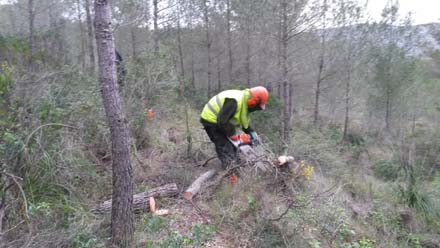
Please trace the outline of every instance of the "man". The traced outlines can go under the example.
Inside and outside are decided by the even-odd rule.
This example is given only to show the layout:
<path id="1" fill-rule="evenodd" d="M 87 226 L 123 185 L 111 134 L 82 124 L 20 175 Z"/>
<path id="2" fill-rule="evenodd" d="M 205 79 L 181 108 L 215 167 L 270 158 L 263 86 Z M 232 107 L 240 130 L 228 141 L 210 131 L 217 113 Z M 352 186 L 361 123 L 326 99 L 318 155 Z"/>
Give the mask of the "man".
<path id="1" fill-rule="evenodd" d="M 240 90 L 226 90 L 211 98 L 207 104 L 205 105 L 201 114 L 201 122 L 211 141 L 215 144 L 217 156 L 221 160 L 223 168 L 227 168 L 236 157 L 236 147 L 227 139 L 235 134 L 236 128 L 241 127 L 246 134 L 247 139 L 254 141 L 258 139 L 257 134 L 249 125 L 249 113 L 259 110 L 264 110 L 267 99 L 269 94 L 266 88 L 259 86 L 248 89 Z"/>

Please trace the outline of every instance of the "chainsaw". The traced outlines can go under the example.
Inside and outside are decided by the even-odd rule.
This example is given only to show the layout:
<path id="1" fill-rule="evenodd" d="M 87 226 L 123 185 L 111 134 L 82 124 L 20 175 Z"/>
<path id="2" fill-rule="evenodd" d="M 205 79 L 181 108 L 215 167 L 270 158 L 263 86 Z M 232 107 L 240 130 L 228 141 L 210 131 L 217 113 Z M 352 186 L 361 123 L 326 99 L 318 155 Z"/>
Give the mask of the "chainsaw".
<path id="1" fill-rule="evenodd" d="M 250 135 L 243 133 L 239 133 L 241 134 L 238 134 L 228 137 L 228 139 L 236 148 L 240 148 L 242 146 L 249 146 L 251 147 L 258 144 L 258 140 L 252 140 L 250 137 Z"/>
<path id="2" fill-rule="evenodd" d="M 260 161 L 256 161 L 258 158 L 259 157 L 264 154 L 264 150 L 265 149 L 261 148 L 259 150 L 257 146 L 255 150 L 254 147 L 260 143 L 258 139 L 251 140 L 250 135 L 243 133 L 241 133 L 228 137 L 228 140 L 245 156 L 247 160 L 251 161 L 255 161 L 255 166 L 259 169 L 263 171 L 263 172 L 267 170 L 265 164 Z"/>

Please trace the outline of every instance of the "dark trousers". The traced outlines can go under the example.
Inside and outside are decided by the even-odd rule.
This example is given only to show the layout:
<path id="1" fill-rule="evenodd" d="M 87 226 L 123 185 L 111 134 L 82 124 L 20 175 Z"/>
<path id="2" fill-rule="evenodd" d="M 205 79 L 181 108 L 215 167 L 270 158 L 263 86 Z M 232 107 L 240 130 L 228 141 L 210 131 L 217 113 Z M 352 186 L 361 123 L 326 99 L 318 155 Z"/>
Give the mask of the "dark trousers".
<path id="1" fill-rule="evenodd" d="M 226 169 L 232 162 L 236 160 L 237 156 L 237 150 L 233 144 L 229 141 L 225 134 L 222 133 L 217 127 L 213 126 L 203 125 L 205 130 L 208 135 L 210 139 L 215 145 L 217 155 L 221 162 L 224 169 Z"/>

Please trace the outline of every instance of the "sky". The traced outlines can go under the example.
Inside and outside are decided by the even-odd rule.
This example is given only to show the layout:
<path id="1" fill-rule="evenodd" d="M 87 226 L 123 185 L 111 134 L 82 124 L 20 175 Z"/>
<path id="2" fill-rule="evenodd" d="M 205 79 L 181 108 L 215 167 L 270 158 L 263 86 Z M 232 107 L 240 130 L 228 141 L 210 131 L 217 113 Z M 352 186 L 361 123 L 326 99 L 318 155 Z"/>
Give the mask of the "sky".
<path id="1" fill-rule="evenodd" d="M 399 0 L 399 6 L 400 4 L 399 12 L 403 18 L 408 12 L 412 12 L 412 17 L 415 24 L 422 24 L 436 22 L 440 23 L 440 0 Z M 367 8 L 370 15 L 374 20 L 379 21 L 380 19 L 382 10 L 385 6 L 388 0 L 357 0 L 363 4 L 367 3 Z M 14 0 L 0 0 L 0 4 L 2 4 L 10 2 L 14 2 Z M 398 1 L 394 0 L 392 1 Z"/>
<path id="2" fill-rule="evenodd" d="M 412 19 L 415 24 L 422 24 L 436 22 L 440 23 L 440 0 L 399 0 L 399 12 L 402 18 L 409 12 L 412 12 Z M 374 20 L 379 21 L 381 17 L 382 10 L 385 6 L 388 1 L 387 0 L 360 0 L 361 3 L 365 3 L 367 1 L 367 8 L 370 15 Z"/>

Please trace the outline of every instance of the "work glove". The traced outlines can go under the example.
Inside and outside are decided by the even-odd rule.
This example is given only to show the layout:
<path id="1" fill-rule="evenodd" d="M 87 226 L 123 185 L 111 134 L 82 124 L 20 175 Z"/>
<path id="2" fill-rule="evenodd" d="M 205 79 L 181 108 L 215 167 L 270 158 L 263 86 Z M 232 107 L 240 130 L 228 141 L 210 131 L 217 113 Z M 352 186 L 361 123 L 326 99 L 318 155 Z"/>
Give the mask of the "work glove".
<path id="1" fill-rule="evenodd" d="M 250 132 L 250 136 L 252 141 L 257 141 L 258 140 L 258 136 L 256 132 L 255 131 L 251 131 L 253 132 Z"/>

